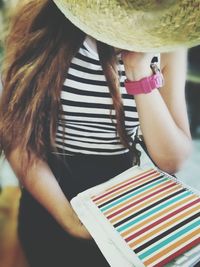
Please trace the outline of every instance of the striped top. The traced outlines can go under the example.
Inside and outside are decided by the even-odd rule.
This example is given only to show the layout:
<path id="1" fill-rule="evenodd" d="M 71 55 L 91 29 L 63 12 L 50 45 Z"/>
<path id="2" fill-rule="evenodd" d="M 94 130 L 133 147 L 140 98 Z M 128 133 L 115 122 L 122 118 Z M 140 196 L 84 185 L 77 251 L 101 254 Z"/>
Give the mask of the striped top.
<path id="1" fill-rule="evenodd" d="M 72 60 L 67 77 L 62 88 L 61 97 L 62 110 L 59 115 L 56 137 L 56 146 L 59 152 L 69 155 L 84 154 L 90 154 L 111 155 L 124 153 L 128 151 L 121 143 L 116 131 L 116 120 L 115 111 L 114 109 L 110 115 L 110 111 L 112 107 L 112 100 L 106 80 L 100 63 L 98 54 L 88 46 L 87 37 L 78 52 Z M 127 94 L 124 86 L 125 74 L 124 67 L 121 61 L 119 61 L 118 69 L 119 69 L 120 88 L 125 114 L 125 125 L 128 135 L 132 137 L 136 132 L 139 122 L 135 101 L 133 96 Z"/>

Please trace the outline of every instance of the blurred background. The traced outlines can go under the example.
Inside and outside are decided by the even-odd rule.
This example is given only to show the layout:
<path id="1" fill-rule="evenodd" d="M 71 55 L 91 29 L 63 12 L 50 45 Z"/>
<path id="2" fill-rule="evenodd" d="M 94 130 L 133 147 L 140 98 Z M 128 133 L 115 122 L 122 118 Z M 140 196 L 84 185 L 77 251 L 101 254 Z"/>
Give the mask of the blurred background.
<path id="1" fill-rule="evenodd" d="M 0 157 L 0 267 L 26 267 L 28 266 L 24 257 L 23 252 L 18 241 L 16 232 L 17 224 L 17 218 L 18 204 L 20 196 L 20 191 L 18 181 L 9 165 L 7 161 Z M 197 46 L 188 50 L 188 67 L 186 87 L 186 98 L 191 132 L 193 140 L 193 153 L 181 169 L 176 175 L 179 179 L 187 183 L 192 187 L 200 190 L 200 46 Z M 3 59 L 5 34 L 7 30 L 9 22 L 9 17 L 11 13 L 11 8 L 15 6 L 17 0 L 0 0 L 0 73 L 1 71 L 1 63 Z M 2 89 L 2 85 L 0 81 L 0 92 Z"/>

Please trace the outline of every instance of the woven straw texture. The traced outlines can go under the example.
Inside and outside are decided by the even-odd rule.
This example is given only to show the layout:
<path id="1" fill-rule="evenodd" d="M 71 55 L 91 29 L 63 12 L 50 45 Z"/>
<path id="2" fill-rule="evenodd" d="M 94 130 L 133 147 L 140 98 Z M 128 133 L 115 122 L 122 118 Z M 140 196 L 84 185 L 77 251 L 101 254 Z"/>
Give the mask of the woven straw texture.
<path id="1" fill-rule="evenodd" d="M 103 42 L 118 48 L 134 51 L 143 52 L 165 52 L 174 50 L 179 47 L 192 47 L 200 44 L 200 0 L 141 0 L 67 0 L 53 0 L 58 7 L 70 21 L 87 34 Z"/>

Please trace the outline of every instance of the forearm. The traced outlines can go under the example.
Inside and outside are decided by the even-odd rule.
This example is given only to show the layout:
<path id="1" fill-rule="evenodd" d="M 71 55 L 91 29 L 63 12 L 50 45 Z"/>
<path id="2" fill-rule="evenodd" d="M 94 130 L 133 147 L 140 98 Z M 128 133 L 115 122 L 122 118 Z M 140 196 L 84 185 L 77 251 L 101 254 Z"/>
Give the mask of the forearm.
<path id="1" fill-rule="evenodd" d="M 162 169 L 170 173 L 176 172 L 190 153 L 191 149 L 191 140 L 184 93 L 187 67 L 187 51 L 183 49 L 178 50 L 178 51 L 161 55 L 161 68 L 164 78 L 164 84 L 160 90 L 154 88 L 149 94 L 135 94 L 135 98 L 142 132 L 148 150 L 150 155 L 156 164 Z M 145 53 L 125 52 L 123 55 L 123 59 L 127 78 L 132 81 L 139 80 L 152 75 L 152 71 L 150 65 L 153 55 L 150 53 Z"/>
<path id="2" fill-rule="evenodd" d="M 150 94 L 146 94 L 136 95 L 135 99 L 139 116 L 142 133 L 149 153 L 156 164 L 162 169 L 169 172 L 176 172 L 180 167 L 183 161 L 186 159 L 190 152 L 191 148 L 191 141 L 189 136 L 182 130 L 180 125 L 177 125 L 171 115 L 159 91 L 154 89 Z"/>
<path id="3" fill-rule="evenodd" d="M 39 159 L 35 163 L 29 167 L 26 175 L 22 174 L 22 168 L 20 163 L 19 158 L 24 158 L 26 161 L 26 157 L 19 156 L 19 152 L 16 150 L 11 153 L 8 159 L 12 167 L 20 181 L 23 185 L 38 202 L 52 215 L 59 224 L 65 231 L 70 232 L 73 230 L 74 223 L 76 218 L 75 214 L 68 200 L 67 200 L 58 183 L 47 163 Z"/>
<path id="4" fill-rule="evenodd" d="M 36 166 L 29 170 L 28 176 L 23 179 L 23 184 L 24 186 L 42 206 L 44 206 L 47 210 L 61 226 L 65 231 L 69 232 L 73 225 L 73 218 L 74 214 L 70 204 L 60 187 L 49 167 L 44 161 L 38 161 Z"/>

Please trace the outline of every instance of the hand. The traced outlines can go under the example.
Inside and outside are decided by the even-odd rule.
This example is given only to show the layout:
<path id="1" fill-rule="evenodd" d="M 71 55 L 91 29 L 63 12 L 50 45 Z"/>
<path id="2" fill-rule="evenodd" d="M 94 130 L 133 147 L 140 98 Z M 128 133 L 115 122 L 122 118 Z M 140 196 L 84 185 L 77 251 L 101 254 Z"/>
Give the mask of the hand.
<path id="1" fill-rule="evenodd" d="M 127 79 L 132 80 L 130 81 L 139 80 L 145 77 L 152 75 L 152 71 L 150 67 L 151 61 L 155 54 L 151 53 L 132 52 L 124 50 L 123 50 L 121 54 L 125 69 L 125 71 Z"/>
<path id="2" fill-rule="evenodd" d="M 69 227 L 68 225 L 67 231 L 68 233 L 77 238 L 85 239 L 88 240 L 92 239 L 91 235 L 90 234 L 86 228 L 81 222 L 75 212 L 73 212 L 71 218 L 71 222 Z"/>

